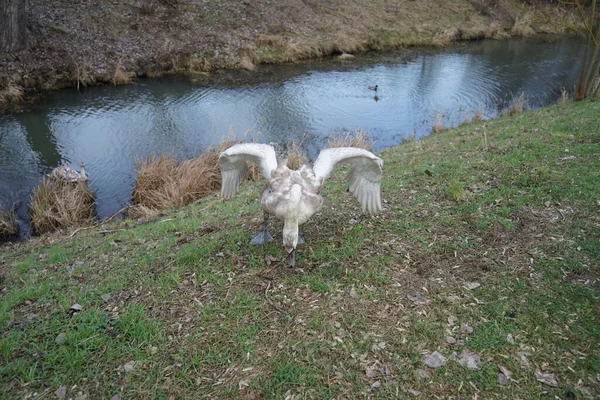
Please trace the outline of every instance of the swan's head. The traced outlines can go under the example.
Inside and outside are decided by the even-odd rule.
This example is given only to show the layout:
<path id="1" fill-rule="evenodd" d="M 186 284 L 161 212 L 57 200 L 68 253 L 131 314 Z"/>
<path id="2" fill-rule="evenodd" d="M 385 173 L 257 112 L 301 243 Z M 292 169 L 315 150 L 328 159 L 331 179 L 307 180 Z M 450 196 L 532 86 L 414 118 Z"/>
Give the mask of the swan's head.
<path id="1" fill-rule="evenodd" d="M 292 252 L 297 246 L 298 242 L 298 223 L 289 223 L 285 222 L 283 230 L 283 243 L 286 250 L 288 254 Z"/>

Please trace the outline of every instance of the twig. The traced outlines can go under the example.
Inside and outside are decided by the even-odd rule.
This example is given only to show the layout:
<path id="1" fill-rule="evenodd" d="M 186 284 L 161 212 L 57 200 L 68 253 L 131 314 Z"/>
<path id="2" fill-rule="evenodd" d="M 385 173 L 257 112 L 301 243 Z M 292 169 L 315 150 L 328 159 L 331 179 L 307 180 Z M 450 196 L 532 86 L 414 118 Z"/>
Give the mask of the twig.
<path id="1" fill-rule="evenodd" d="M 268 295 L 267 297 L 268 291 L 271 285 L 271 281 L 269 281 L 267 286 L 265 290 L 264 296 L 267 303 L 271 305 L 274 309 L 282 314 L 285 314 L 285 311 L 280 308 L 273 303 L 271 301 L 268 297 Z"/>
<path id="2" fill-rule="evenodd" d="M 78 232 L 90 229 L 101 226 L 111 221 L 118 215 L 124 211 L 129 207 L 127 206 L 121 209 L 114 214 L 100 222 L 100 223 L 89 226 L 76 229 L 69 237 L 71 238 L 75 236 Z"/>

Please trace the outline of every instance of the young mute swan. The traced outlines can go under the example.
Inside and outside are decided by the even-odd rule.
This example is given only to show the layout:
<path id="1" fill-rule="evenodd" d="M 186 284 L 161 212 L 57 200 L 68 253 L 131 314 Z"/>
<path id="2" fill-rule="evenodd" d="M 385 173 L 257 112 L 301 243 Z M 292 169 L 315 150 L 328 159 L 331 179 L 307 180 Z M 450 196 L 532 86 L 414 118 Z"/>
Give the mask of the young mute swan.
<path id="1" fill-rule="evenodd" d="M 71 182 L 86 181 L 87 177 L 85 170 L 85 166 L 84 162 L 80 162 L 80 171 L 78 172 L 70 167 L 66 166 L 60 166 L 53 169 L 49 176 L 54 179 L 63 181 L 67 182 Z"/>
<path id="2" fill-rule="evenodd" d="M 303 224 L 313 215 L 321 210 L 324 201 L 320 193 L 320 189 L 337 164 L 351 164 L 351 169 L 348 175 L 349 191 L 359 200 L 363 210 L 375 215 L 382 210 L 380 188 L 383 164 L 383 160 L 366 150 L 352 147 L 332 148 L 322 150 L 313 166 L 303 165 L 297 170 L 290 170 L 286 165 L 286 159 L 278 163 L 274 147 L 264 144 L 249 143 L 235 145 L 222 152 L 219 158 L 222 180 L 221 194 L 224 199 L 232 198 L 247 174 L 247 161 L 257 163 L 267 182 L 261 196 L 261 206 L 266 214 L 261 232 L 252 240 L 252 244 L 261 244 L 273 240 L 267 231 L 267 220 L 268 214 L 276 216 L 284 222 L 283 235 L 283 243 L 288 255 L 288 266 L 295 266 L 295 250 L 299 240 L 299 225 Z"/>

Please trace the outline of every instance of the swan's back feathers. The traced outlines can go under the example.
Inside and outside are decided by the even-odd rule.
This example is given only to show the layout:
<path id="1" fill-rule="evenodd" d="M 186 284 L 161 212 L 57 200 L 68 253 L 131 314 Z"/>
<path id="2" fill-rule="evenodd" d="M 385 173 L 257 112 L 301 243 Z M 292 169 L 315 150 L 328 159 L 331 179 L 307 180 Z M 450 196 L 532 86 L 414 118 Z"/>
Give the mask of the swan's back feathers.
<path id="1" fill-rule="evenodd" d="M 219 161 L 222 179 L 221 190 L 221 194 L 224 199 L 230 199 L 236 193 L 240 183 L 247 177 L 247 161 L 253 162 L 258 164 L 264 177 L 269 180 L 272 171 L 277 168 L 277 162 L 275 150 L 272 146 L 264 144 L 249 143 L 237 144 L 232 146 L 220 154 Z"/>
<path id="2" fill-rule="evenodd" d="M 374 214 L 382 210 L 380 184 L 382 176 L 383 160 L 366 150 L 358 148 L 348 147 L 323 149 L 314 165 L 313 170 L 318 181 L 322 184 L 330 175 L 335 165 L 339 163 L 350 164 L 352 167 L 348 175 L 349 187 L 350 192 L 355 196 L 362 206 L 363 211 L 367 211 Z"/>

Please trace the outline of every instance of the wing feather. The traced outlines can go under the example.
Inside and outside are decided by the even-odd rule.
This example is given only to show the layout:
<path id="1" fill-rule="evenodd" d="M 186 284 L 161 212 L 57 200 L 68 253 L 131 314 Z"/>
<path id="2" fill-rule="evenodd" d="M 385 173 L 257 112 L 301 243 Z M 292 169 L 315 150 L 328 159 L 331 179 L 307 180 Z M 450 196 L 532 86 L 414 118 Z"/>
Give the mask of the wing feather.
<path id="1" fill-rule="evenodd" d="M 219 159 L 222 180 L 221 189 L 221 194 L 224 199 L 231 199 L 235 194 L 239 186 L 246 178 L 248 173 L 247 162 L 253 162 L 259 165 L 262 173 L 265 178 L 270 179 L 271 171 L 277 168 L 277 162 L 275 150 L 272 146 L 264 144 L 252 143 L 246 143 L 244 144 L 237 144 L 232 146 L 220 154 Z"/>
<path id="2" fill-rule="evenodd" d="M 364 212 L 368 212 L 374 214 L 382 210 L 380 188 L 380 184 L 382 176 L 383 160 L 366 150 L 358 148 L 348 147 L 342 147 L 322 150 L 314 165 L 313 170 L 320 186 L 329 177 L 336 164 L 349 164 L 352 166 L 348 174 L 349 190 L 357 199 L 361 205 Z"/>

